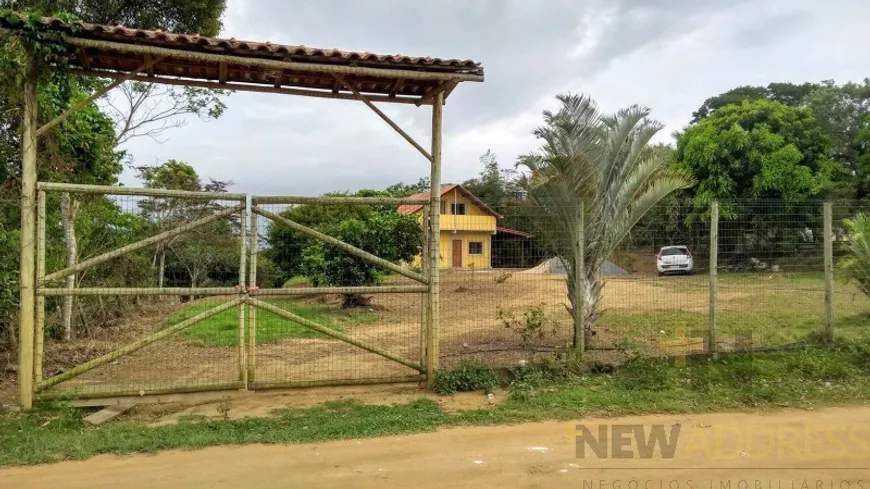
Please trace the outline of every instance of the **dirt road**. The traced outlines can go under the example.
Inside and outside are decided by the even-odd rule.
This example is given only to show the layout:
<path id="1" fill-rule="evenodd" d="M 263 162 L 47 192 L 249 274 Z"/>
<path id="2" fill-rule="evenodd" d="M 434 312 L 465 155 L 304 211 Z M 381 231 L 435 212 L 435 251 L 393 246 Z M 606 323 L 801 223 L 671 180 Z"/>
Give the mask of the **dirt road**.
<path id="1" fill-rule="evenodd" d="M 598 458 L 587 444 L 584 458 L 578 458 L 574 439 L 578 432 L 573 423 L 548 423 L 446 430 L 431 434 L 333 442 L 314 445 L 224 447 L 126 457 L 102 456 L 86 461 L 0 470 L 0 488 L 100 488 L 149 489 L 157 487 L 201 488 L 374 487 L 519 487 L 627 489 L 870 489 L 870 407 L 757 415 L 731 414 L 656 416 L 582 421 L 597 438 L 599 426 L 643 425 L 647 438 L 660 426 L 669 435 L 679 432 L 673 458 L 661 458 L 669 449 L 656 450 L 650 458 L 638 458 L 633 434 L 625 447 L 610 442 L 607 458 Z M 613 459 L 612 450 L 627 452 Z"/>

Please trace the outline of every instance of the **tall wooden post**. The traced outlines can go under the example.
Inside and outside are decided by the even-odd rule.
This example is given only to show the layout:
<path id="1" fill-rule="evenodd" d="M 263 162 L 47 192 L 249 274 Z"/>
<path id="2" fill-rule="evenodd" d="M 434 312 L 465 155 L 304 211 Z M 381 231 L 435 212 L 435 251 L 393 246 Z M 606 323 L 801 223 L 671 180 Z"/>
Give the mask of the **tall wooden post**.
<path id="1" fill-rule="evenodd" d="M 825 305 L 825 324 L 824 335 L 828 341 L 833 340 L 833 319 L 834 315 L 833 306 L 833 250 L 832 205 L 829 201 L 823 204 L 823 219 L 824 261 L 825 293 L 824 297 Z"/>
<path id="2" fill-rule="evenodd" d="M 45 222 L 46 216 L 46 193 L 43 191 L 38 191 L 37 198 L 37 212 L 36 235 L 37 244 L 36 259 L 36 285 L 38 288 L 45 274 L 46 246 L 45 240 L 46 236 Z M 35 383 L 37 384 L 42 381 L 43 373 L 44 330 L 45 316 L 45 296 L 39 293 L 35 299 L 36 303 L 35 316 L 35 344 L 34 375 Z"/>
<path id="3" fill-rule="evenodd" d="M 22 151 L 21 228 L 20 251 L 20 291 L 19 366 L 18 374 L 20 393 L 20 401 L 22 409 L 31 409 L 33 402 L 35 284 L 35 238 L 36 214 L 37 152 L 37 122 L 38 106 L 36 88 L 36 72 L 34 63 L 29 60 L 23 88 L 23 129 L 21 141 Z"/>
<path id="4" fill-rule="evenodd" d="M 247 360 L 248 382 L 255 382 L 256 360 L 256 308 L 248 303 L 248 342 L 247 344 L 248 350 Z M 251 212 L 251 226 L 249 272 L 248 288 L 255 288 L 257 283 L 257 267 L 258 251 L 259 247 L 258 242 L 258 214 Z"/>
<path id="5" fill-rule="evenodd" d="M 714 200 L 711 204 L 710 226 L 709 271 L 709 324 L 707 352 L 714 355 L 717 353 L 717 317 L 718 295 L 718 246 L 719 202 Z"/>
<path id="6" fill-rule="evenodd" d="M 247 250 L 247 207 L 245 201 L 240 212 L 240 265 L 238 281 L 239 291 L 243 299 L 247 298 L 246 288 L 247 278 L 246 270 Z M 239 304 L 238 357 L 238 367 L 239 379 L 243 384 L 243 388 L 247 389 L 248 382 L 245 340 L 246 312 L 248 305 L 246 300 Z"/>
<path id="7" fill-rule="evenodd" d="M 575 354 L 578 359 L 582 360 L 585 350 L 585 312 L 584 308 L 585 288 L 585 219 L 583 202 L 580 202 L 577 210 L 576 229 L 573 237 L 574 243 L 573 242 L 575 256 L 573 273 L 574 273 L 574 339 Z"/>
<path id="8" fill-rule="evenodd" d="M 442 139 L 443 92 L 436 94 L 433 102 L 432 123 L 432 161 L 430 179 L 430 199 L 429 210 L 430 214 L 429 239 L 429 283 L 428 304 L 426 373 L 428 387 L 432 387 L 438 370 L 440 321 L 440 275 L 439 271 L 440 263 L 440 211 L 441 191 L 440 187 L 441 173 Z"/>
<path id="9" fill-rule="evenodd" d="M 430 223 L 431 221 L 429 213 L 430 205 L 425 205 L 422 209 L 422 228 L 424 231 L 424 238 L 423 249 L 421 255 L 421 267 L 423 276 L 431 281 L 429 257 L 430 235 Z M 422 366 L 427 365 L 426 353 L 426 349 L 429 303 L 428 296 L 424 296 L 421 301 L 421 315 L 420 336 L 419 340 L 420 344 L 419 359 Z"/>

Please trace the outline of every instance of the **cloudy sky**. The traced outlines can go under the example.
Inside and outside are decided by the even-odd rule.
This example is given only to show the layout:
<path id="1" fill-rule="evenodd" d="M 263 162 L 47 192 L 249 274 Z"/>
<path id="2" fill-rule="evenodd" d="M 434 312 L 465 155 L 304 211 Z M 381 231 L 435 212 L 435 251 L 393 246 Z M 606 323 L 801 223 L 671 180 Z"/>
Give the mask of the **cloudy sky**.
<path id="1" fill-rule="evenodd" d="M 443 181 L 457 183 L 479 173 L 478 157 L 491 148 L 503 166 L 511 166 L 518 155 L 537 147 L 531 132 L 539 123 L 541 110 L 554 106 L 554 94 L 570 91 L 589 93 L 606 112 L 635 103 L 652 107 L 653 116 L 667 125 L 658 138 L 669 142 L 672 131 L 682 128 L 705 98 L 739 85 L 784 81 L 859 80 L 870 75 L 870 33 L 865 26 L 870 14 L 870 2 L 851 0 L 702 0 L 537 0 L 369 0 L 356 2 L 339 0 L 228 0 L 221 37 L 384 53 L 473 59 L 484 64 L 485 83 L 463 83 L 453 92 L 445 108 Z M 362 103 L 265 94 L 237 93 L 227 98 L 228 110 L 220 120 L 205 122 L 195 119 L 165 135 L 166 142 L 159 144 L 142 137 L 126 144 L 137 165 L 152 165 L 173 157 L 191 163 L 202 176 L 235 181 L 234 191 L 265 195 L 316 195 L 327 191 L 382 187 L 400 181 L 412 182 L 429 173 L 424 159 Z M 381 108 L 424 145 L 428 146 L 430 115 L 429 109 L 386 104 Z M 126 172 L 123 182 L 134 184 L 133 172 Z"/>

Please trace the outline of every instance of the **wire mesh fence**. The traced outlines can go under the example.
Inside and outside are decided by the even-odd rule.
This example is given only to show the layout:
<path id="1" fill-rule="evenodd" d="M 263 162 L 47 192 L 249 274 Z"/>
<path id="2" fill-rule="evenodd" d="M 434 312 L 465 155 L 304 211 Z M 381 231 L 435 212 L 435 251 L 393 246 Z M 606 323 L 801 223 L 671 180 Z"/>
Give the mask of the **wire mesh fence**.
<path id="1" fill-rule="evenodd" d="M 44 191 L 45 207 L 40 225 L 45 237 L 38 249 L 43 250 L 45 278 L 38 294 L 44 302 L 43 334 L 37 333 L 37 345 L 42 337 L 44 346 L 37 348 L 37 386 L 50 391 L 88 395 L 193 390 L 235 385 L 240 382 L 237 352 L 240 306 L 230 307 L 242 278 L 244 208 L 237 199 L 91 194 Z M 192 319 L 222 306 L 226 309 L 192 325 Z"/>
<path id="2" fill-rule="evenodd" d="M 244 387 L 252 388 L 415 380 L 426 363 L 427 287 L 414 279 L 425 274 L 424 206 L 262 203 L 242 208 L 238 198 L 193 199 L 163 196 L 72 194 L 72 201 L 54 191 L 45 193 L 44 230 L 44 338 L 39 375 L 43 391 L 95 395 Z M 543 208 L 521 198 L 494 209 L 461 195 L 446 195 L 440 210 L 440 277 L 439 368 L 450 369 L 469 359 L 500 367 L 568 354 L 583 337 L 587 362 L 617 364 L 639 354 L 664 356 L 788 347 L 827 330 L 830 310 L 833 334 L 856 339 L 869 337 L 870 298 L 841 277 L 836 265 L 846 253 L 849 238 L 842 223 L 862 210 L 855 202 L 832 202 L 830 300 L 826 300 L 825 215 L 822 202 L 719 201 L 717 233 L 711 233 L 711 208 L 673 199 L 654 207 L 617 243 L 605 243 L 594 209 L 586 213 L 581 228 L 577 208 Z M 371 263 L 286 224 L 287 220 L 393 262 L 401 273 Z M 584 230 L 584 266 L 575 271 L 578 229 Z M 579 300 L 586 329 L 578 334 L 575 305 Z M 716 251 L 716 278 L 711 276 L 712 249 Z M 68 276 L 65 268 L 89 263 Z M 119 248 L 128 251 L 101 259 Z"/>

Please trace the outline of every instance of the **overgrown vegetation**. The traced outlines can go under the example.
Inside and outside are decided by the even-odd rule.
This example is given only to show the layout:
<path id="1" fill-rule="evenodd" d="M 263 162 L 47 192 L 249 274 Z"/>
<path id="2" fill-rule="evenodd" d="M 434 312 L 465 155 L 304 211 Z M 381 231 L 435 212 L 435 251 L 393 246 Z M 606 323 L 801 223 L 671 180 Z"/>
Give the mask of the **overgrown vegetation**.
<path id="1" fill-rule="evenodd" d="M 489 393 L 499 386 L 500 381 L 497 375 L 492 368 L 483 363 L 468 360 L 464 360 L 458 369 L 452 370 L 445 370 L 439 371 L 433 385 L 433 390 L 439 394 L 452 394 L 458 392 L 464 392 L 481 391 Z"/>
<path id="2" fill-rule="evenodd" d="M 0 417 L 0 435 L 5 447 L 0 453 L 0 465 L 31 464 L 85 458 L 102 453 L 122 454 L 184 448 L 198 448 L 219 444 L 272 443 L 302 443 L 434 431 L 441 427 L 546 420 L 574 420 L 587 416 L 611 416 L 656 413 L 687 413 L 717 410 L 740 410 L 790 407 L 807 409 L 825 406 L 865 403 L 870 393 L 870 342 L 839 341 L 827 350 L 814 345 L 803 350 L 759 355 L 728 355 L 716 360 L 677 362 L 639 357 L 612 374 L 591 372 L 564 376 L 566 365 L 529 364 L 515 376 L 512 398 L 498 406 L 447 413 L 434 400 L 422 399 L 401 405 L 364 405 L 356 401 L 333 402 L 310 408 L 277 408 L 271 418 L 226 420 L 223 415 L 216 418 L 190 418 L 175 425 L 148 427 L 136 422 L 122 421 L 98 427 L 87 426 L 81 421 L 86 412 L 49 406 L 29 413 L 9 413 Z M 526 386 L 519 389 L 517 378 Z"/>

